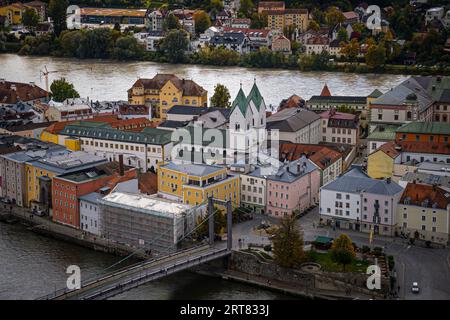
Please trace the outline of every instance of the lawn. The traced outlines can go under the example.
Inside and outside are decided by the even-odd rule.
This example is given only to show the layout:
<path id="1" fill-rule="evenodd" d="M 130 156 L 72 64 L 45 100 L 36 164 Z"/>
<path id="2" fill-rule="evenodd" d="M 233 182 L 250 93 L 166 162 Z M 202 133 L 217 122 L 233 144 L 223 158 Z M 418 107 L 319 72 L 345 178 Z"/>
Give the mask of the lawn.
<path id="1" fill-rule="evenodd" d="M 318 263 L 322 266 L 322 270 L 326 271 L 337 272 L 342 272 L 343 270 L 342 265 L 332 261 L 330 253 L 322 253 L 316 252 L 315 254 L 316 258 L 314 262 Z M 345 265 L 345 272 L 365 273 L 369 264 L 369 261 L 358 260 L 354 259 L 350 265 Z"/>

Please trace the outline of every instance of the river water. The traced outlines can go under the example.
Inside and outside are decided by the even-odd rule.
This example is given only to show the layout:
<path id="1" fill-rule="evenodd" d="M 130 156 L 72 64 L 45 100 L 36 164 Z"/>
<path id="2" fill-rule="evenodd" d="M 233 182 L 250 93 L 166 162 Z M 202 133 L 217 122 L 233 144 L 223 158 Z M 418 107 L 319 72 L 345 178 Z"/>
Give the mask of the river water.
<path id="1" fill-rule="evenodd" d="M 127 91 L 138 77 L 152 77 L 157 73 L 174 73 L 181 78 L 192 79 L 205 88 L 211 97 L 216 82 L 228 86 L 232 97 L 236 96 L 240 83 L 248 93 L 255 79 L 267 104 L 278 105 L 281 100 L 293 94 L 297 94 L 306 99 L 319 94 L 325 82 L 333 95 L 367 95 L 376 88 L 385 92 L 407 77 L 398 75 L 381 75 L 316 72 L 302 72 L 291 70 L 246 69 L 235 67 L 228 68 L 205 66 L 159 64 L 148 62 L 121 63 L 112 61 L 67 59 L 47 57 L 24 57 L 8 54 L 0 56 L 0 77 L 10 81 L 33 82 L 45 89 L 45 79 L 39 75 L 46 65 L 49 71 L 58 71 L 49 75 L 49 83 L 60 77 L 64 77 L 74 84 L 81 96 L 97 100 L 127 100 Z M 33 299 L 65 286 L 67 266 L 74 264 L 80 266 L 83 279 L 99 274 L 106 268 L 116 262 L 119 258 L 34 234 L 20 225 L 9 225 L 0 223 L 0 299 Z M 115 299 L 235 299 L 242 300 L 291 298 L 280 294 L 241 284 L 198 275 L 187 272 L 182 272 L 115 297 Z"/>
<path id="2" fill-rule="evenodd" d="M 313 95 L 319 95 L 326 82 L 333 95 L 367 95 L 377 88 L 384 92 L 401 82 L 406 77 L 401 75 L 339 73 L 321 72 L 302 72 L 294 70 L 260 69 L 248 69 L 237 67 L 226 67 L 162 64 L 150 62 L 119 62 L 100 60 L 82 60 L 47 57 L 26 57 L 10 54 L 0 55 L 0 77 L 10 81 L 27 82 L 33 82 L 45 89 L 45 79 L 39 73 L 46 66 L 49 71 L 59 71 L 49 74 L 49 84 L 56 79 L 64 77 L 73 84 L 82 97 L 88 97 L 95 100 L 127 100 L 127 91 L 139 77 L 151 78 L 157 73 L 173 73 L 182 78 L 193 80 L 205 88 L 211 96 L 217 83 L 221 83 L 228 87 L 233 99 L 237 93 L 241 82 L 245 93 L 249 91 L 255 78 L 267 105 L 278 106 L 281 100 L 295 93 L 305 99 L 309 99 Z"/>

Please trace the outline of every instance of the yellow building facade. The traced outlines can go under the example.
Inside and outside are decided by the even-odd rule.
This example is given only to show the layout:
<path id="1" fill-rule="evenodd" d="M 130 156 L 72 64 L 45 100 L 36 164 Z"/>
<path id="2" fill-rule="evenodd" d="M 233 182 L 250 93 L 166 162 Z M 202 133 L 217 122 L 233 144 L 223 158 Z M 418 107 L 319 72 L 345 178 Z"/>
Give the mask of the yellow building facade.
<path id="1" fill-rule="evenodd" d="M 240 194 L 239 177 L 227 174 L 226 168 L 218 166 L 195 164 L 190 164 L 178 165 L 171 162 L 158 166 L 158 192 L 169 197 L 177 198 L 186 204 L 193 205 L 198 205 L 206 202 L 209 197 L 213 197 L 225 201 L 231 200 L 233 209 L 240 205 Z"/>
<path id="2" fill-rule="evenodd" d="M 4 16 L 6 20 L 6 24 L 9 25 L 21 24 L 22 23 L 22 19 L 24 12 L 28 9 L 32 9 L 36 11 L 36 13 L 38 13 L 35 8 L 19 3 L 14 3 L 9 5 L 1 7 L 0 8 L 0 16 Z"/>
<path id="3" fill-rule="evenodd" d="M 31 163 L 25 163 L 26 181 L 26 201 L 27 205 L 34 201 L 39 202 L 39 177 L 43 176 L 47 176 L 51 179 L 58 174 L 57 173 L 40 168 L 36 167 Z"/>
<path id="4" fill-rule="evenodd" d="M 287 9 L 283 11 L 268 11 L 268 25 L 269 29 L 274 30 L 279 30 L 283 31 L 287 27 L 293 26 L 299 29 L 299 32 L 303 32 L 306 31 L 309 25 L 309 17 L 308 10 L 304 9 Z"/>
<path id="5" fill-rule="evenodd" d="M 207 106 L 207 91 L 191 80 L 180 79 L 172 74 L 157 74 L 153 79 L 140 79 L 135 82 L 131 89 L 128 90 L 128 100 L 131 105 L 146 105 L 152 107 L 152 118 L 158 120 L 166 119 L 168 110 L 175 105 L 182 105 L 198 107 L 203 107 Z"/>
<path id="6" fill-rule="evenodd" d="M 369 155 L 367 161 L 367 172 L 370 177 L 375 179 L 392 178 L 394 171 L 395 161 L 400 155 L 400 151 L 396 147 L 394 140 L 383 145 Z"/>

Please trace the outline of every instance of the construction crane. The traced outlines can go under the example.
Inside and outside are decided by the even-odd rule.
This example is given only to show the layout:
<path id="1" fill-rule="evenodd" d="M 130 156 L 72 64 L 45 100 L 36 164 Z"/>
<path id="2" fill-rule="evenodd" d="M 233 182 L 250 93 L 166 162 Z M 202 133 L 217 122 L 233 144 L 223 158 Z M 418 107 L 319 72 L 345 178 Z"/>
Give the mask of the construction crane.
<path id="1" fill-rule="evenodd" d="M 67 72 L 81 70 L 86 70 L 86 68 L 82 68 L 65 70 L 58 70 L 48 71 L 47 66 L 45 65 L 43 70 L 40 71 L 40 75 L 45 77 L 46 95 L 47 101 L 49 97 L 49 87 L 48 76 L 50 73 Z M 92 70 L 92 68 L 87 68 L 90 70 Z"/>

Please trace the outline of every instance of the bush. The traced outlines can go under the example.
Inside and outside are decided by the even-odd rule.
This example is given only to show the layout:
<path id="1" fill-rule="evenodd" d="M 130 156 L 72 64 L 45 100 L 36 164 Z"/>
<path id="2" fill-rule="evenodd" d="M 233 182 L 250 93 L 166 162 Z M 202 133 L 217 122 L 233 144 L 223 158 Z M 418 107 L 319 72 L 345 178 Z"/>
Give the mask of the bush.
<path id="1" fill-rule="evenodd" d="M 365 254 L 369 254 L 370 252 L 370 248 L 367 246 L 365 244 L 362 248 L 362 253 Z"/>
<path id="2" fill-rule="evenodd" d="M 316 250 L 312 249 L 306 253 L 306 258 L 308 262 L 315 262 L 319 259 L 318 258 Z"/>
<path id="3" fill-rule="evenodd" d="M 272 250 L 272 246 L 269 244 L 270 245 L 265 245 L 263 249 L 264 249 L 264 251 L 270 252 Z"/>
<path id="4" fill-rule="evenodd" d="M 381 255 L 383 251 L 384 250 L 380 247 L 375 247 L 373 250 L 373 254 L 378 257 L 381 256 Z"/>

